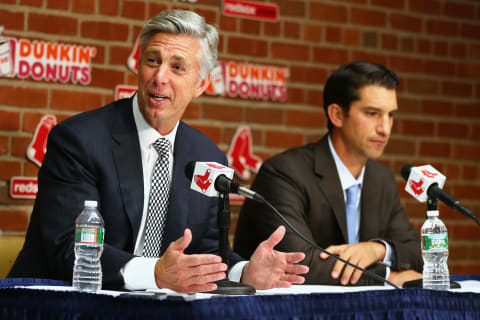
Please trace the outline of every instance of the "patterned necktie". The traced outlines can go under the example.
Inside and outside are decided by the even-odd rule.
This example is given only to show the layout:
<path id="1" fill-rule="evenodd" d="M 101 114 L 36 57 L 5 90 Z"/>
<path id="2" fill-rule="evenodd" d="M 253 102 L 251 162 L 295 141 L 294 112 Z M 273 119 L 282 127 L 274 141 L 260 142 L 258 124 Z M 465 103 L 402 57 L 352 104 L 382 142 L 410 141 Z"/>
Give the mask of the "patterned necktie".
<path id="1" fill-rule="evenodd" d="M 148 206 L 143 254 L 144 257 L 159 257 L 169 202 L 169 156 L 170 142 L 164 138 L 158 138 L 153 144 L 153 145 L 159 156 L 156 162 L 153 170 L 149 200 Z"/>
<path id="2" fill-rule="evenodd" d="M 358 184 L 350 187 L 346 190 L 347 194 L 346 209 L 347 222 L 348 238 L 348 243 L 351 244 L 358 242 L 357 234 L 356 229 L 357 231 L 357 205 L 358 197 L 360 189 L 360 185 Z"/>

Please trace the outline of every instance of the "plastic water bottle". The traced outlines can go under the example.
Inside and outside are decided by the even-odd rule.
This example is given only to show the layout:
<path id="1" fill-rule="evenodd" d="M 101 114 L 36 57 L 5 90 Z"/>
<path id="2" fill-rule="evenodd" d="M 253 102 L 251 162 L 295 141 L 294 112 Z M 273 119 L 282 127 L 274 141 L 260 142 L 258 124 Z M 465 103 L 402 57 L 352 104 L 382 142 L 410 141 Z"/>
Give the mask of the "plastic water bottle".
<path id="1" fill-rule="evenodd" d="M 100 259 L 103 251 L 104 235 L 104 222 L 97 208 L 97 201 L 86 200 L 84 203 L 84 208 L 76 220 L 75 237 L 75 260 L 73 272 L 73 287 L 79 290 L 93 292 L 101 289 L 102 279 L 102 273 Z"/>
<path id="2" fill-rule="evenodd" d="M 447 229 L 444 223 L 438 218 L 439 214 L 438 210 L 429 210 L 427 213 L 427 219 L 421 228 L 422 244 L 422 255 L 424 263 L 423 272 L 423 288 L 439 290 L 446 290 L 450 288 L 449 274 L 447 262 L 449 252 L 448 249 L 448 236 Z"/>

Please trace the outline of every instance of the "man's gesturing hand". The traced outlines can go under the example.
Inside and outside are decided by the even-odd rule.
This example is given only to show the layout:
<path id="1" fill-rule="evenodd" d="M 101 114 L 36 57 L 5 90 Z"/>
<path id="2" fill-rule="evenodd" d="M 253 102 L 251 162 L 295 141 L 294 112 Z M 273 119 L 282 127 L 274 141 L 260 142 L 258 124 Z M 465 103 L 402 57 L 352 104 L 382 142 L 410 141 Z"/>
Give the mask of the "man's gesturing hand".
<path id="1" fill-rule="evenodd" d="M 285 227 L 281 226 L 272 233 L 270 237 L 259 245 L 251 257 L 249 262 L 244 268 L 242 276 L 242 283 L 250 285 L 260 290 L 273 288 L 277 287 L 282 288 L 286 288 L 291 286 L 291 284 L 299 284 L 304 283 L 305 279 L 297 274 L 305 274 L 309 270 L 307 266 L 295 264 L 305 258 L 304 253 L 300 252 L 288 253 L 280 252 L 273 249 L 282 239 L 285 234 Z"/>
<path id="2" fill-rule="evenodd" d="M 336 255 L 345 260 L 362 268 L 366 268 L 376 262 L 384 259 L 386 249 L 383 243 L 372 241 L 367 242 L 362 242 L 354 244 L 349 244 L 329 246 L 326 250 L 332 254 Z M 362 275 L 362 271 L 353 268 L 340 261 L 337 261 L 334 266 L 331 273 L 332 278 L 337 279 L 341 275 L 341 284 L 346 285 L 350 282 L 352 284 L 356 284 Z M 326 259 L 330 256 L 324 253 L 320 253 L 320 258 Z"/>
<path id="3" fill-rule="evenodd" d="M 185 229 L 183 237 L 170 244 L 162 257 L 157 262 L 155 266 L 155 280 L 158 287 L 171 289 L 178 292 L 200 292 L 216 290 L 217 286 L 212 282 L 226 278 L 227 265 L 222 262 L 220 257 L 212 254 L 199 254 L 187 255 L 183 253 L 190 243 L 192 239 L 192 234 L 189 229 Z"/>

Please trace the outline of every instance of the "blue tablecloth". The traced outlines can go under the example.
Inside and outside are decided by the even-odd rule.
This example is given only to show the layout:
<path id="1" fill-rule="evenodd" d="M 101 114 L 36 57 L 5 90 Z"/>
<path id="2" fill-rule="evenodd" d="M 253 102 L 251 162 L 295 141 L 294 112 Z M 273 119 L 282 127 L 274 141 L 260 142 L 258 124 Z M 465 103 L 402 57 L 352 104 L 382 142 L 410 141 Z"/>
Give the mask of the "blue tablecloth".
<path id="1" fill-rule="evenodd" d="M 154 318 L 169 319 L 377 319 L 480 319 L 480 294 L 470 293 L 416 289 L 409 289 L 366 291 L 346 293 L 335 293 L 284 295 L 258 295 L 252 296 L 218 297 L 202 300 L 186 301 L 180 297 L 166 298 L 123 296 L 117 297 L 76 292 L 42 291 L 8 287 L 3 287 L 0 291 L 0 318 L 5 319 L 146 319 Z M 1 279 L 0 283 L 15 282 L 52 285 L 63 283 L 49 280 L 15 279 Z"/>

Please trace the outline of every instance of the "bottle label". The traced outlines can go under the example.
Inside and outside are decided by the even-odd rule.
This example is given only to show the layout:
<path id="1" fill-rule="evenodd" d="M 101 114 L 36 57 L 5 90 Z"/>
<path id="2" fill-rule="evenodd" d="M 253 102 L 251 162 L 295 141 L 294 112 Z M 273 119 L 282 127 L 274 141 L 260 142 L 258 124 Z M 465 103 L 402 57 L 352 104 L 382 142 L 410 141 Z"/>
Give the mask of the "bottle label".
<path id="1" fill-rule="evenodd" d="M 423 235 L 422 240 L 422 247 L 423 251 L 439 251 L 448 250 L 448 238 L 447 234 L 439 234 L 437 235 Z"/>
<path id="2" fill-rule="evenodd" d="M 95 244 L 102 245 L 104 241 L 104 228 L 88 227 L 76 227 L 75 234 L 75 243 L 84 244 Z"/>

